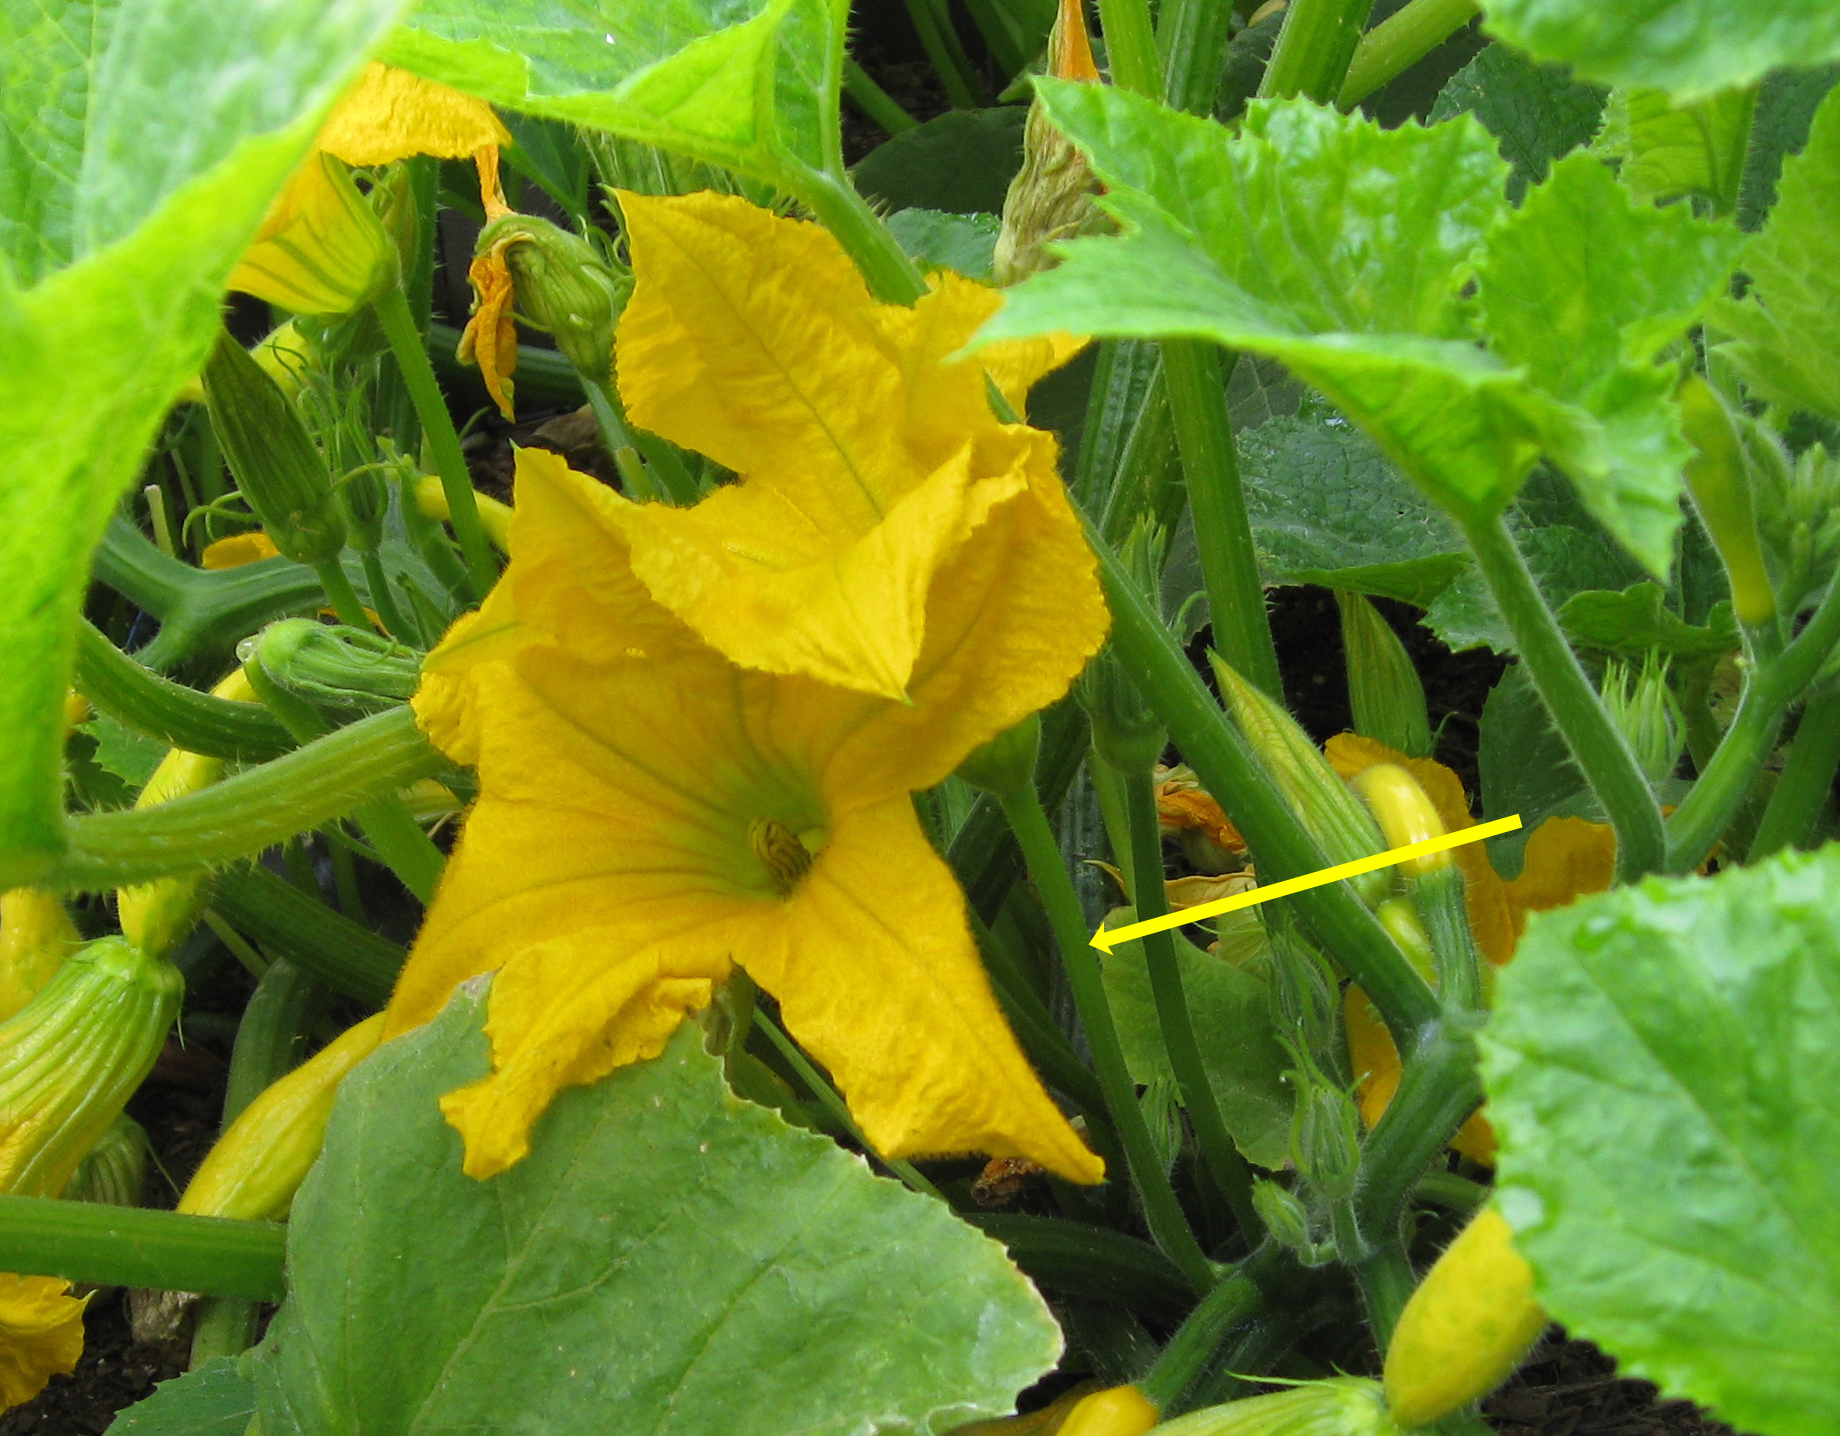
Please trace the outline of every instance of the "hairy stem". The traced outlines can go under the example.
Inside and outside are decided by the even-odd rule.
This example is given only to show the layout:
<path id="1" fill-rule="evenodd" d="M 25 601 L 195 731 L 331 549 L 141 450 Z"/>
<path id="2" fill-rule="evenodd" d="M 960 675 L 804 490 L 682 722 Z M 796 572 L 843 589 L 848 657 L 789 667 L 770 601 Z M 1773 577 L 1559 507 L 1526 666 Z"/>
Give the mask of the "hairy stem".
<path id="1" fill-rule="evenodd" d="M 1477 0 L 1412 0 L 1360 38 L 1335 103 L 1344 111 L 1354 107 L 1446 41 L 1480 12 Z"/>
<path id="2" fill-rule="evenodd" d="M 1833 786 L 1836 770 L 1840 768 L 1840 689 L 1831 689 L 1808 701 L 1778 782 L 1766 809 L 1746 860 L 1755 862 L 1785 847 L 1806 847 L 1812 842 L 1820 814 Z"/>
<path id="3" fill-rule="evenodd" d="M 1281 99 L 1302 96 L 1326 104 L 1333 101 L 1341 89 L 1374 0 L 1290 0 L 1275 48 L 1258 89 L 1261 97 Z"/>

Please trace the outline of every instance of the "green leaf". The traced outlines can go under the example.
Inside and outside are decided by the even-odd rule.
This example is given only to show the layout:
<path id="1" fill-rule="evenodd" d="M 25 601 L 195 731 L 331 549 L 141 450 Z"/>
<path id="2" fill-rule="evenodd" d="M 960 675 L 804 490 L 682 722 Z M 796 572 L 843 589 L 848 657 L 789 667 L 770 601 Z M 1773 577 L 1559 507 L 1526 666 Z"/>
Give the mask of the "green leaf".
<path id="1" fill-rule="evenodd" d="M 1428 505 L 1362 432 L 1314 404 L 1295 417 L 1277 418 L 1237 436 L 1247 506 L 1265 579 L 1272 584 L 1319 584 L 1426 606 L 1468 565 L 1460 538 L 1442 515 Z"/>
<path id="2" fill-rule="evenodd" d="M 1175 934 L 1177 959 L 1211 1087 L 1234 1144 L 1249 1161 L 1275 1171 L 1287 1164 L 1292 1097 L 1283 1075 L 1294 1063 L 1277 1040 L 1270 1017 L 1268 983 L 1228 956 L 1206 953 L 1179 932 Z M 1136 1083 L 1176 1082 L 1164 1044 L 1141 941 L 1127 941 L 1102 956 L 1104 982 L 1131 1075 Z M 1256 935 L 1262 930 L 1256 924 L 1223 937 L 1221 946 L 1242 958 L 1246 930 Z M 1108 927 L 1135 921 L 1134 911 L 1127 907 L 1106 918 Z"/>
<path id="3" fill-rule="evenodd" d="M 93 760 L 102 769 L 120 779 L 132 791 L 138 791 L 150 778 L 167 751 L 167 745 L 126 726 L 108 713 L 99 713 L 78 728 L 95 741 Z"/>
<path id="4" fill-rule="evenodd" d="M 263 1434 L 522 1429 L 560 1436 L 629 1432 L 769 1436 L 942 1431 L 973 1417 L 1012 1410 L 1014 1394 L 1054 1364 L 1061 1342 L 1043 1303 L 998 1246 L 958 1221 L 945 1206 L 871 1174 L 862 1159 L 730 1095 L 694 1024 L 686 1024 L 661 1056 L 560 1094 L 536 1127 L 531 1156 L 487 1182 L 462 1175 L 460 1138 L 440 1115 L 439 1096 L 487 1073 L 483 979 L 462 987 L 438 1020 L 384 1047 L 343 1083 L 321 1157 L 294 1204 L 289 1231 L 290 1295 L 261 1351 L 258 1379 Z"/>
<path id="5" fill-rule="evenodd" d="M 1484 820 L 1492 820 L 1518 814 L 1522 819 L 1521 829 L 1487 840 L 1490 861 L 1503 878 L 1511 880 L 1521 873 L 1525 846 L 1533 831 L 1550 816 L 1574 816 L 1603 821 L 1602 814 L 1523 666 L 1511 666 L 1487 696 L 1481 717 L 1478 762 Z"/>
<path id="6" fill-rule="evenodd" d="M 107 1429 L 107 1436 L 244 1436 L 256 1411 L 255 1388 L 233 1359 L 218 1357 L 179 1377 L 160 1383 L 153 1395 L 123 1411 Z"/>
<path id="7" fill-rule="evenodd" d="M 1612 98 L 1605 127 L 1595 146 L 1597 153 L 1620 162 L 1619 178 L 1637 199 L 1650 202 L 1691 195 L 1706 200 L 1716 215 L 1735 211 L 1747 157 L 1758 88 L 1752 87 L 1724 91 L 1687 104 L 1673 105 L 1664 92 L 1653 90 L 1618 91 Z"/>
<path id="8" fill-rule="evenodd" d="M 1571 64 L 1582 78 L 1609 84 L 1665 90 L 1677 99 L 1690 100 L 1755 81 L 1775 67 L 1818 64 L 1840 56 L 1840 9 L 1827 0 L 1776 0 L 1766 5 L 1744 0 L 1480 0 L 1489 32 L 1540 60 Z"/>
<path id="9" fill-rule="evenodd" d="M 1553 1317 L 1615 1355 L 1622 1370 L 1708 1405 L 1735 1427 L 1783 1436 L 1824 1436 L 1840 1423 L 1840 1387 L 1834 1382 L 1834 1338 L 1840 1327 L 1840 1007 L 1840 845 L 1702 879 L 1651 880 L 1534 917 L 1501 981 L 1499 1010 L 1482 1037 L 1490 1116 L 1501 1138 L 1498 1196 Z"/>
<path id="10" fill-rule="evenodd" d="M 9 762 L 0 769 L 0 882 L 10 885 L 46 871 L 62 842 L 58 764 L 71 635 L 91 551 L 173 396 L 198 367 L 217 327 L 224 283 L 276 190 L 301 156 L 326 108 L 400 5 L 397 0 L 333 0 L 317 5 L 224 6 L 205 0 L 127 0 L 119 7 L 13 6 L 2 22 L 8 66 L 0 110 L 0 245 L 0 462 L 12 479 L 0 489 L 0 629 L 9 635 L 8 682 L 0 687 L 0 727 L 9 737 Z M 16 92 L 17 68 L 34 71 Z"/>
<path id="11" fill-rule="evenodd" d="M 1780 196 L 1765 228 L 1746 245 L 1740 261 L 1752 280 L 1750 294 L 1742 301 L 1720 303 L 1713 313 L 1714 322 L 1734 338 L 1719 351 L 1731 359 L 1752 389 L 1770 402 L 1807 409 L 1831 419 L 1840 419 L 1840 89 L 1825 98 L 1814 118 L 1806 150 L 1783 164 Z"/>
<path id="12" fill-rule="evenodd" d="M 866 198 L 895 209 L 918 208 L 957 214 L 1001 213 L 1009 184 L 1021 166 L 1026 106 L 1001 106 L 977 110 L 947 112 L 877 147 L 855 166 L 852 179 Z"/>
<path id="13" fill-rule="evenodd" d="M 773 181 L 795 166 L 820 171 L 837 163 L 838 101 L 847 6 L 838 0 L 676 0 L 670 4 L 634 4 L 629 0 L 583 0 L 563 7 L 534 0 L 427 0 L 386 46 L 385 60 L 508 108 L 608 131 Z"/>
<path id="14" fill-rule="evenodd" d="M 1737 626 L 1729 601 L 1719 601 L 1713 608 L 1706 625 L 1692 625 L 1664 605 L 1664 591 L 1660 585 L 1647 580 L 1619 592 L 1587 591 L 1574 594 L 1560 608 L 1559 618 L 1571 638 L 1585 647 L 1637 658 L 1651 652 L 1687 659 L 1717 656 L 1735 651 L 1741 644 Z"/>
<path id="15" fill-rule="evenodd" d="M 1741 240 L 1733 227 L 1696 220 L 1686 205 L 1662 209 L 1636 203 L 1595 157 L 1579 153 L 1556 163 L 1549 181 L 1529 191 L 1522 206 L 1492 239 L 1479 274 L 1483 325 L 1497 354 L 1521 367 L 1541 390 L 1589 413 L 1598 423 L 1577 429 L 1575 443 L 1552 447 L 1551 456 L 1574 482 L 1587 508 L 1653 575 L 1667 575 L 1680 522 L 1681 468 L 1691 452 L 1680 433 L 1670 397 L 1676 370 L 1654 360 L 1726 285 Z"/>
<path id="16" fill-rule="evenodd" d="M 1741 185 L 1738 220 L 1741 229 L 1756 231 L 1776 201 L 1781 168 L 1786 156 L 1801 152 L 1807 141 L 1812 118 L 1824 96 L 1840 81 L 1840 63 L 1809 70 L 1778 70 L 1767 76 L 1761 85 L 1751 131 L 1751 150 Z"/>
<path id="17" fill-rule="evenodd" d="M 887 227 L 905 252 L 924 267 L 948 269 L 965 276 L 987 282 L 993 270 L 995 246 L 1000 228 L 1000 218 L 993 214 L 952 214 L 926 209 L 905 209 L 888 216 Z"/>
<path id="18" fill-rule="evenodd" d="M 1543 181 L 1552 162 L 1591 140 L 1598 130 L 1605 101 L 1603 88 L 1579 82 L 1562 66 L 1539 65 L 1511 47 L 1494 43 L 1477 55 L 1445 87 L 1429 115 L 1433 124 L 1470 112 L 1497 138 L 1501 156 L 1513 167 L 1506 187 L 1509 198 L 1517 204 L 1528 186 Z"/>

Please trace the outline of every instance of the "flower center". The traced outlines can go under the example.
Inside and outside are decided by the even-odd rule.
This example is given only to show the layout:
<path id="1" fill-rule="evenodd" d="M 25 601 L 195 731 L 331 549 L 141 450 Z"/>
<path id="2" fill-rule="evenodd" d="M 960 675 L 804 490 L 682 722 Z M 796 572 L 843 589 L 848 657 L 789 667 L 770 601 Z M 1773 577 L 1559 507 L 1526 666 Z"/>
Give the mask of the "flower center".
<path id="1" fill-rule="evenodd" d="M 809 871 L 814 857 L 789 827 L 773 819 L 755 818 L 749 826 L 748 838 L 751 849 L 766 869 L 769 882 L 776 894 L 782 897 L 789 896 Z"/>

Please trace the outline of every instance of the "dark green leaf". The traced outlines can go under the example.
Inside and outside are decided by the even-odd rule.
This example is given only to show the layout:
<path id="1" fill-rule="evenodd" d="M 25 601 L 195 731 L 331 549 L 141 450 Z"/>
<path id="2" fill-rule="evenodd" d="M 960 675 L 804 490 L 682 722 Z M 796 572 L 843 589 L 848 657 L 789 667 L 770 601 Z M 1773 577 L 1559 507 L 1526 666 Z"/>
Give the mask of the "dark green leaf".
<path id="1" fill-rule="evenodd" d="M 1577 447 L 1553 450 L 1552 458 L 1574 481 L 1587 509 L 1657 578 L 1668 573 L 1680 518 L 1681 469 L 1689 454 L 1670 401 L 1676 370 L 1654 360 L 1726 285 L 1740 240 L 1734 228 L 1696 220 L 1687 206 L 1661 208 L 1635 203 L 1598 160 L 1581 153 L 1557 162 L 1548 181 L 1529 191 L 1522 206 L 1492 239 L 1479 276 L 1484 327 L 1497 354 L 1524 368 L 1540 390 L 1589 412 L 1598 423 L 1578 435 Z"/>
<path id="2" fill-rule="evenodd" d="M 160 1383 L 153 1395 L 124 1410 L 108 1428 L 107 1436 L 244 1436 L 256 1409 L 255 1386 L 241 1373 L 237 1361 L 218 1357 L 178 1378 Z"/>
<path id="3" fill-rule="evenodd" d="M 996 214 L 953 214 L 924 209 L 905 209 L 888 216 L 887 226 L 905 252 L 925 267 L 948 269 L 971 278 L 988 282 L 993 268 L 995 246 L 1001 223 Z"/>
<path id="4" fill-rule="evenodd" d="M 1481 0 L 1486 24 L 1491 33 L 1541 60 L 1572 64 L 1583 78 L 1608 84 L 1659 89 L 1688 100 L 1753 82 L 1778 65 L 1815 65 L 1840 56 L 1840 9 L 1827 0 L 1778 0 L 1763 6 L 1747 0 Z"/>
<path id="5" fill-rule="evenodd" d="M 846 6 L 833 0 L 685 0 L 639 6 L 627 0 L 585 0 L 562 7 L 533 0 L 426 0 L 386 49 L 388 61 L 509 108 L 611 132 L 771 180 L 792 165 L 824 169 L 836 145 Z"/>
<path id="6" fill-rule="evenodd" d="M 1651 652 L 1687 659 L 1715 656 L 1737 650 L 1740 640 L 1730 603 L 1723 600 L 1714 607 L 1705 626 L 1690 624 L 1664 605 L 1664 592 L 1660 585 L 1647 580 L 1620 592 L 1588 591 L 1578 593 L 1566 600 L 1558 613 L 1562 624 L 1573 639 L 1585 647 L 1637 658 Z"/>
<path id="7" fill-rule="evenodd" d="M 1238 435 L 1241 468 L 1254 535 L 1267 581 L 1276 584 L 1318 584 L 1401 600 L 1424 608 L 1467 566 L 1461 540 L 1444 517 L 1426 503 L 1364 433 L 1312 403 L 1304 414 L 1275 420 Z"/>
<path id="8" fill-rule="evenodd" d="M 1655 1380 L 1666 1392 L 1703 1402 L 1736 1427 L 1783 1436 L 1826 1436 L 1840 1421 L 1840 1388 L 1834 1381 L 1835 1334 L 1840 1325 L 1840 961 L 1840 846 L 1701 879 L 1651 880 L 1534 917 L 1501 984 L 1499 1011 L 1482 1037 L 1491 1119 L 1501 1137 L 1498 1195 L 1553 1317 L 1615 1355 L 1623 1372 Z"/>
<path id="9" fill-rule="evenodd" d="M 1513 167 L 1506 191 L 1517 204 L 1528 185 L 1545 180 L 1550 163 L 1591 140 L 1597 131 L 1605 101 L 1604 89 L 1574 80 L 1563 66 L 1539 65 L 1511 47 L 1495 44 L 1481 52 L 1447 84 L 1431 114 L 1433 123 L 1471 112 L 1498 139 L 1501 157 Z"/>
<path id="10" fill-rule="evenodd" d="M 460 1173 L 461 1140 L 440 1115 L 439 1096 L 486 1074 L 485 982 L 464 985 L 437 1021 L 384 1047 L 343 1084 L 321 1159 L 294 1204 L 289 1233 L 290 1299 L 274 1322 L 257 1371 L 264 1434 L 519 1429 L 559 1436 L 635 1431 L 742 1436 L 937 1430 L 1011 1408 L 1015 1393 L 1054 1363 L 1060 1340 L 1041 1300 L 995 1245 L 957 1221 L 945 1206 L 871 1174 L 862 1160 L 729 1094 L 693 1023 L 658 1057 L 561 1093 L 535 1129 L 531 1156 L 487 1182 Z"/>
<path id="11" fill-rule="evenodd" d="M 0 772 L 0 864 L 11 883 L 43 870 L 59 843 L 60 704 L 71 674 L 67 641 L 92 552 L 161 415 L 198 366 L 218 326 L 223 285 L 273 196 L 308 144 L 323 112 L 400 7 L 398 0 L 331 0 L 319 5 L 223 5 L 204 0 L 128 0 L 120 6 L 15 5 L 1 22 L 7 68 L 0 91 L 0 288 L 0 459 L 11 478 L 0 490 L 0 626 L 9 636 L 9 679 L 0 689 L 0 729 L 9 736 L 10 760 Z"/>
<path id="12" fill-rule="evenodd" d="M 1738 367 L 1748 385 L 1768 401 L 1811 410 L 1830 419 L 1840 418 L 1840 91 L 1832 91 L 1815 114 L 1806 150 L 1783 165 L 1779 199 L 1765 228 L 1745 246 L 1741 263 L 1752 279 L 1751 292 L 1743 301 L 1721 303 L 1714 314 L 1718 325 L 1736 338 L 1721 349 Z"/>
<path id="13" fill-rule="evenodd" d="M 982 110 L 947 112 L 877 147 L 854 168 L 853 179 L 864 196 L 894 209 L 919 208 L 958 214 L 1001 213 L 1009 184 L 1021 165 L 1023 125 L 1028 111 L 1026 106 L 1001 106 Z"/>
<path id="14" fill-rule="evenodd" d="M 1776 200 L 1781 167 L 1786 157 L 1800 152 L 1806 143 L 1812 118 L 1821 101 L 1840 78 L 1840 63 L 1809 70 L 1781 70 L 1770 73 L 1761 85 L 1751 131 L 1751 147 L 1741 187 L 1738 214 L 1739 227 L 1749 232 L 1759 228 Z"/>
<path id="15" fill-rule="evenodd" d="M 1228 957 L 1207 953 L 1179 933 L 1175 934 L 1177 959 L 1209 1080 L 1222 1115 L 1236 1145 L 1249 1161 L 1274 1170 L 1286 1164 L 1292 1101 L 1283 1073 L 1295 1063 L 1278 1043 L 1270 1016 L 1270 997 L 1266 982 Z M 1105 985 L 1132 1077 L 1138 1084 L 1175 1081 L 1164 1044 L 1141 942 L 1122 942 L 1103 958 Z M 1136 920 L 1128 907 L 1107 918 L 1108 927 Z"/>
<path id="16" fill-rule="evenodd" d="M 1602 811 L 1592 796 L 1523 667 L 1517 664 L 1509 668 L 1489 694 L 1481 714 L 1478 764 L 1484 820 L 1492 820 L 1518 814 L 1522 819 L 1521 829 L 1487 841 L 1491 861 L 1503 878 L 1511 880 L 1520 874 L 1527 837 L 1549 816 L 1577 816 L 1602 821 Z"/>

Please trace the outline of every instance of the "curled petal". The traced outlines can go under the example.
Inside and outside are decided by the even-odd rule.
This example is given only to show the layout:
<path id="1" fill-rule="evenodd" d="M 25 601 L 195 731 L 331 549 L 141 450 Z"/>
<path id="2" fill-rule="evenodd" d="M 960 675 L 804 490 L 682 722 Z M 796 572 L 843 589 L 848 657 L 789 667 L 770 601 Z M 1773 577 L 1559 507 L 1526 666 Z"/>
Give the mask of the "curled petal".
<path id="1" fill-rule="evenodd" d="M 507 421 L 514 419 L 512 374 L 517 364 L 517 338 L 512 309 L 515 299 L 514 282 L 505 254 L 509 241 L 500 241 L 474 257 L 467 275 L 476 295 L 474 310 L 458 342 L 457 357 L 462 363 L 476 363 L 490 395 Z"/>
<path id="2" fill-rule="evenodd" d="M 399 69 L 373 62 L 366 65 L 350 91 L 335 106 L 317 139 L 317 146 L 354 166 L 382 165 L 420 154 L 453 159 L 468 158 L 482 147 L 508 145 L 513 139 L 486 102 Z"/>

